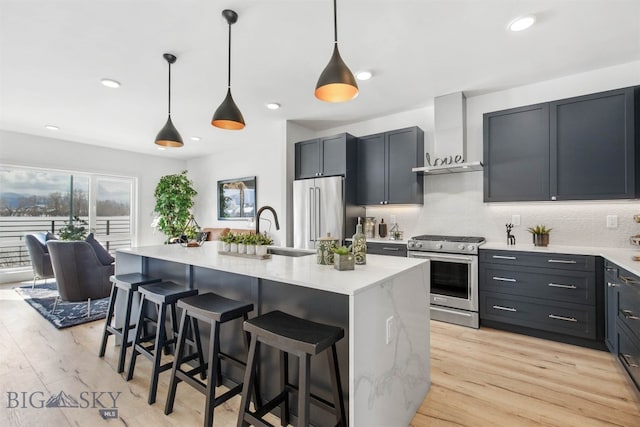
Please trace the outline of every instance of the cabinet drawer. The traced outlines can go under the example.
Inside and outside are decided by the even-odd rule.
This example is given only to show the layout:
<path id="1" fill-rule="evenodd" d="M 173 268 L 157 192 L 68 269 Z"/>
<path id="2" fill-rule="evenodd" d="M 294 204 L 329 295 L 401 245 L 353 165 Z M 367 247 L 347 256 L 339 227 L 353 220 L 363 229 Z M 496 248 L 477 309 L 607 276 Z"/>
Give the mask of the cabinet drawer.
<path id="1" fill-rule="evenodd" d="M 592 339 L 596 339 L 596 330 L 595 307 L 566 303 L 549 303 L 543 300 L 533 298 L 512 296 L 503 294 L 480 292 L 480 320 L 490 320 L 500 322 L 579 337 Z"/>
<path id="2" fill-rule="evenodd" d="M 618 310 L 617 315 L 618 321 L 626 325 L 633 334 L 635 335 L 634 338 L 640 340 L 640 284 L 633 284 L 628 281 L 624 281 L 620 280 L 618 283 Z M 628 277 L 621 275 L 620 279 Z"/>
<path id="3" fill-rule="evenodd" d="M 593 271 L 595 267 L 595 257 L 591 256 L 567 254 L 544 254 L 528 252 L 512 251 L 486 250 L 480 250 L 480 262 L 508 265 L 538 267 L 568 270 L 572 270 Z"/>
<path id="4" fill-rule="evenodd" d="M 625 369 L 629 374 L 638 389 L 640 389 L 640 343 L 629 334 L 627 328 L 621 325 L 618 329 L 618 358 Z"/>
<path id="5" fill-rule="evenodd" d="M 482 265 L 480 269 L 480 290 L 524 296 L 583 304 L 595 304 L 595 278 L 593 273 L 578 271 L 572 271 L 545 269 L 530 267 L 523 267 L 513 268 L 501 265 Z"/>
<path id="6" fill-rule="evenodd" d="M 387 255 L 391 256 L 406 257 L 407 255 L 407 248 L 406 244 L 383 243 L 373 242 L 367 242 L 367 252 L 371 254 Z"/>

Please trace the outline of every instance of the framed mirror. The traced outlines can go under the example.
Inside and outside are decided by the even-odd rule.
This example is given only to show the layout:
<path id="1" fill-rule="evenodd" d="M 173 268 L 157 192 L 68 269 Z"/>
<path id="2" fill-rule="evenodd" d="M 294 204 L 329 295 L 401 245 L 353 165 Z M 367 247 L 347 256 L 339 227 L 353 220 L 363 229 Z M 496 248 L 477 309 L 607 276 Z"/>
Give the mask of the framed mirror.
<path id="1" fill-rule="evenodd" d="M 250 220 L 255 216 L 256 210 L 257 191 L 256 184 L 256 176 L 233 179 L 223 180 L 217 181 L 218 201 L 218 220 Z"/>

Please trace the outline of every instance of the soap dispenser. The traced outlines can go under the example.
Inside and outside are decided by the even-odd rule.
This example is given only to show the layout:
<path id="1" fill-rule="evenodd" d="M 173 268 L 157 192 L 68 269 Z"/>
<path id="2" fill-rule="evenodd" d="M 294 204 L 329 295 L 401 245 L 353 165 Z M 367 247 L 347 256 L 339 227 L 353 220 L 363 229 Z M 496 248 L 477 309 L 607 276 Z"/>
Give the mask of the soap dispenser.
<path id="1" fill-rule="evenodd" d="M 366 238 L 364 232 L 363 234 L 362 225 L 360 222 L 360 218 L 358 218 L 358 222 L 356 228 L 356 232 L 353 236 L 352 240 L 352 250 L 355 260 L 355 264 L 362 265 L 366 264 Z"/>

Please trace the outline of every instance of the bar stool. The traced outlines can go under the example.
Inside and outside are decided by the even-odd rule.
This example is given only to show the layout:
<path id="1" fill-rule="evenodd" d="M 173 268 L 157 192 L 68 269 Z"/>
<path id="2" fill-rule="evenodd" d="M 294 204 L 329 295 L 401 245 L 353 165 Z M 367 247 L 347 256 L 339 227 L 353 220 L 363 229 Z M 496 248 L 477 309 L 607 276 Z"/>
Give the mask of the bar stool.
<path id="1" fill-rule="evenodd" d="M 221 361 L 226 361 L 242 368 L 247 367 L 245 363 L 221 351 L 220 340 L 220 324 L 241 318 L 246 321 L 248 317 L 248 313 L 253 310 L 253 304 L 226 298 L 214 293 L 205 293 L 199 295 L 178 300 L 178 307 L 182 309 L 179 338 L 172 370 L 165 410 L 166 416 L 172 412 L 178 383 L 184 381 L 206 396 L 206 403 L 204 425 L 209 427 L 213 425 L 214 411 L 216 407 L 242 391 L 242 382 L 236 385 L 218 397 L 215 396 L 215 387 L 222 384 Z M 201 320 L 211 325 L 209 344 L 208 362 L 188 371 L 183 370 L 181 365 L 188 360 L 183 356 L 186 330 L 189 319 L 193 321 Z M 196 374 L 207 369 L 208 382 L 206 384 L 194 378 Z M 256 382 L 254 390 L 256 401 L 259 401 L 258 385 Z M 244 333 L 245 348 L 248 347 L 248 334 Z M 214 377 L 214 368 L 216 373 Z"/>
<path id="2" fill-rule="evenodd" d="M 182 298 L 198 295 L 198 289 L 188 289 L 167 280 L 163 282 L 140 286 L 138 290 L 141 296 L 138 318 L 134 334 L 134 344 L 126 379 L 128 381 L 132 379 L 138 354 L 145 356 L 153 363 L 148 401 L 149 404 L 154 404 L 156 397 L 159 374 L 171 368 L 173 361 L 161 365 L 162 347 L 166 354 L 170 354 L 170 345 L 177 342 L 177 326 L 176 303 Z M 196 347 L 196 352 L 189 355 L 189 360 L 200 359 L 200 363 L 204 363 L 198 327 L 195 321 L 192 325 L 193 340 L 188 341 L 190 345 Z M 157 320 L 145 316 L 144 303 L 148 301 L 154 305 L 157 313 Z M 170 337 L 167 339 L 166 323 L 167 309 L 170 309 L 171 321 L 171 328 Z M 148 323 L 155 324 L 155 335 L 148 335 L 141 333 L 145 330 Z M 152 344 L 146 346 L 147 342 Z"/>
<path id="3" fill-rule="evenodd" d="M 122 344 L 120 350 L 117 371 L 119 373 L 123 372 L 124 368 L 126 353 L 126 348 L 132 344 L 128 342 L 129 330 L 135 327 L 130 325 L 133 296 L 138 290 L 139 286 L 162 281 L 161 279 L 138 273 L 132 273 L 128 274 L 114 275 L 110 277 L 112 285 L 107 315 L 99 353 L 100 358 L 104 357 L 108 336 L 113 335 L 122 338 Z M 111 325 L 114 314 L 117 295 L 121 291 L 125 293 L 126 305 L 123 327 L 119 328 Z"/>
<path id="4" fill-rule="evenodd" d="M 289 425 L 289 393 L 298 393 L 298 426 L 309 426 L 310 402 L 335 414 L 338 426 L 347 427 L 347 422 L 337 360 L 336 342 L 345 337 L 343 328 L 313 322 L 278 311 L 273 311 L 244 322 L 244 330 L 251 334 L 251 343 L 244 380 L 238 427 L 250 425 L 263 426 L 271 425 L 261 418 L 280 404 L 281 425 Z M 248 391 L 252 386 L 256 376 L 257 356 L 261 343 L 280 350 L 280 394 L 270 401 L 261 406 L 257 404 L 255 412 L 250 411 L 249 406 Z M 332 384 L 333 403 L 327 401 L 310 393 L 310 357 L 330 348 L 328 359 Z M 288 382 L 288 353 L 299 357 L 299 384 L 297 388 Z"/>

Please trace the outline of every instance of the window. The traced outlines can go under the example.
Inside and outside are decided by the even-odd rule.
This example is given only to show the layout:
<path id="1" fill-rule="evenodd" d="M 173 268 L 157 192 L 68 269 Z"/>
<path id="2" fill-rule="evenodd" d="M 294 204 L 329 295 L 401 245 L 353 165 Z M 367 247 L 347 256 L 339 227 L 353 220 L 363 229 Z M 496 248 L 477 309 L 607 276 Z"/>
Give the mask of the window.
<path id="1" fill-rule="evenodd" d="M 0 269 L 30 266 L 30 262 L 24 242 L 24 235 L 31 232 L 48 231 L 55 234 L 68 223 L 71 217 L 78 217 L 88 223 L 97 240 L 112 252 L 119 248 L 130 247 L 135 236 L 133 204 L 136 179 L 128 177 L 119 177 L 0 165 Z"/>

